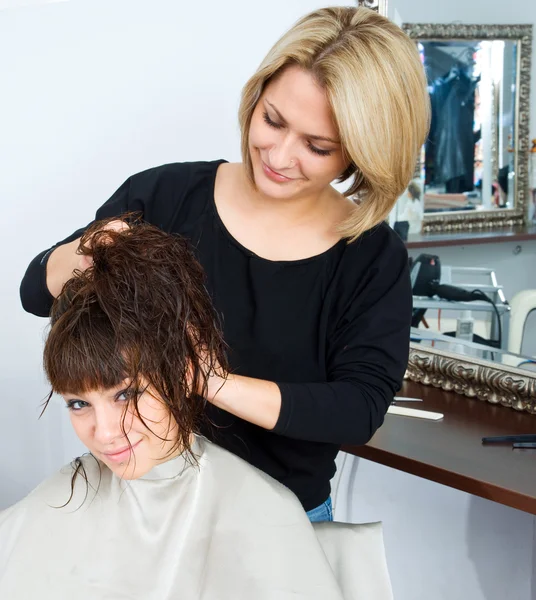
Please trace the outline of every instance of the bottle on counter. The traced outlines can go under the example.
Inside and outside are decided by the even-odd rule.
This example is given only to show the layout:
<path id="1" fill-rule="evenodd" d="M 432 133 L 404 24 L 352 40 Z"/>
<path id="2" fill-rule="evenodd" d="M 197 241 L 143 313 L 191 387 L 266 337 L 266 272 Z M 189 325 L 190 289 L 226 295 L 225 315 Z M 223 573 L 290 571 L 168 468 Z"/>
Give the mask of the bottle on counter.
<path id="1" fill-rule="evenodd" d="M 466 341 L 473 342 L 474 324 L 474 319 L 471 314 L 471 311 L 466 310 L 462 312 L 462 315 L 457 319 L 456 334 L 456 338 L 462 340 Z"/>

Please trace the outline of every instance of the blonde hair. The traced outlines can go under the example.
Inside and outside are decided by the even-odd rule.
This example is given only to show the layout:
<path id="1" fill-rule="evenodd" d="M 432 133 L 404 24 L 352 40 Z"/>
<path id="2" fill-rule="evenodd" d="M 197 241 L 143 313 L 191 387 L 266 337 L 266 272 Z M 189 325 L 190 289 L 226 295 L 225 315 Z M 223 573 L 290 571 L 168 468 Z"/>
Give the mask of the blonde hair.
<path id="1" fill-rule="evenodd" d="M 351 241 L 385 219 L 413 176 L 419 153 L 428 131 L 430 111 L 425 75 L 415 43 L 398 27 L 385 18 L 366 8 L 332 7 L 315 11 L 299 20 L 272 48 L 256 72 L 244 86 L 239 112 L 243 161 L 249 178 L 253 182 L 253 170 L 249 148 L 249 132 L 252 114 L 268 82 L 288 65 L 296 65 L 310 72 L 325 90 L 341 140 L 343 151 L 350 165 L 338 181 L 343 181 L 354 175 L 354 180 L 344 195 L 358 200 L 357 208 L 339 228 L 341 235 Z"/>

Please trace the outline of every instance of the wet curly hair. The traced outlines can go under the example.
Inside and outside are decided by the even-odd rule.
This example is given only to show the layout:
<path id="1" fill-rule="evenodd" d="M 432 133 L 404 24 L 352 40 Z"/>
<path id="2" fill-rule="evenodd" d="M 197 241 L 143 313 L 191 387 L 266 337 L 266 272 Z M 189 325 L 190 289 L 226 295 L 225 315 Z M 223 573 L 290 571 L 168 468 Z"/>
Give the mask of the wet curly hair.
<path id="1" fill-rule="evenodd" d="M 129 227 L 121 231 L 105 229 L 111 219 L 96 222 L 87 229 L 80 241 L 79 254 L 92 257 L 93 265 L 83 271 L 75 271 L 72 278 L 67 281 L 52 307 L 51 324 L 44 351 L 44 368 L 52 389 L 45 403 L 46 407 L 53 393 L 66 394 L 111 389 L 126 379 L 131 379 L 131 400 L 137 413 L 137 395 L 143 382 L 154 390 L 165 404 L 177 424 L 178 438 L 175 446 L 189 453 L 192 433 L 197 433 L 205 413 L 204 399 L 207 385 L 207 375 L 214 371 L 223 376 L 228 369 L 220 321 L 204 283 L 204 273 L 187 241 L 176 235 L 169 234 L 130 215 Z"/>

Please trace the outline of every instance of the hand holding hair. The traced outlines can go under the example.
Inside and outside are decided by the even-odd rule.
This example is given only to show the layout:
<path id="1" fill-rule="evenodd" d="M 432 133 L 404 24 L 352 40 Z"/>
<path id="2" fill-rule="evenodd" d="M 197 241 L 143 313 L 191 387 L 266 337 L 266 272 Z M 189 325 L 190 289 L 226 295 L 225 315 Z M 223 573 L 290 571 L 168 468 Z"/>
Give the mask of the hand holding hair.
<path id="1" fill-rule="evenodd" d="M 93 257 L 91 253 L 84 250 L 84 246 L 88 251 L 92 249 L 93 236 L 86 240 L 84 235 L 80 240 L 80 243 L 76 252 L 80 257 L 78 269 L 82 272 L 93 265 Z M 119 219 L 110 221 L 103 226 L 100 231 L 105 230 L 120 232 L 130 228 L 129 224 L 124 220 Z M 99 242 L 104 243 L 111 243 L 114 239 L 111 237 L 100 236 Z"/>

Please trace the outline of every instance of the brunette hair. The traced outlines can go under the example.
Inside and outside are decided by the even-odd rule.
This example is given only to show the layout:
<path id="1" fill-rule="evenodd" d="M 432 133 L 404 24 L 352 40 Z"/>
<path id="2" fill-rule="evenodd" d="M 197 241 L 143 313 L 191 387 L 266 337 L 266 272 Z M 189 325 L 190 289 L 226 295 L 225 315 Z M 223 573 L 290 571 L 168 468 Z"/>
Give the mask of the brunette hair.
<path id="1" fill-rule="evenodd" d="M 117 386 L 126 378 L 132 379 L 129 403 L 134 403 L 137 414 L 137 394 L 143 381 L 156 393 L 178 425 L 176 447 L 190 453 L 191 434 L 197 432 L 204 413 L 204 400 L 207 384 L 207 375 L 217 370 L 219 374 L 225 374 L 228 369 L 218 315 L 205 288 L 203 271 L 187 242 L 179 236 L 167 234 L 153 226 L 131 218 L 129 227 L 121 231 L 105 229 L 110 220 L 94 222 L 81 238 L 79 253 L 93 258 L 93 265 L 84 271 L 75 271 L 73 277 L 67 281 L 52 307 L 50 331 L 44 348 L 44 366 L 52 391 L 45 401 L 45 408 L 54 392 L 61 394 L 105 390 Z"/>

